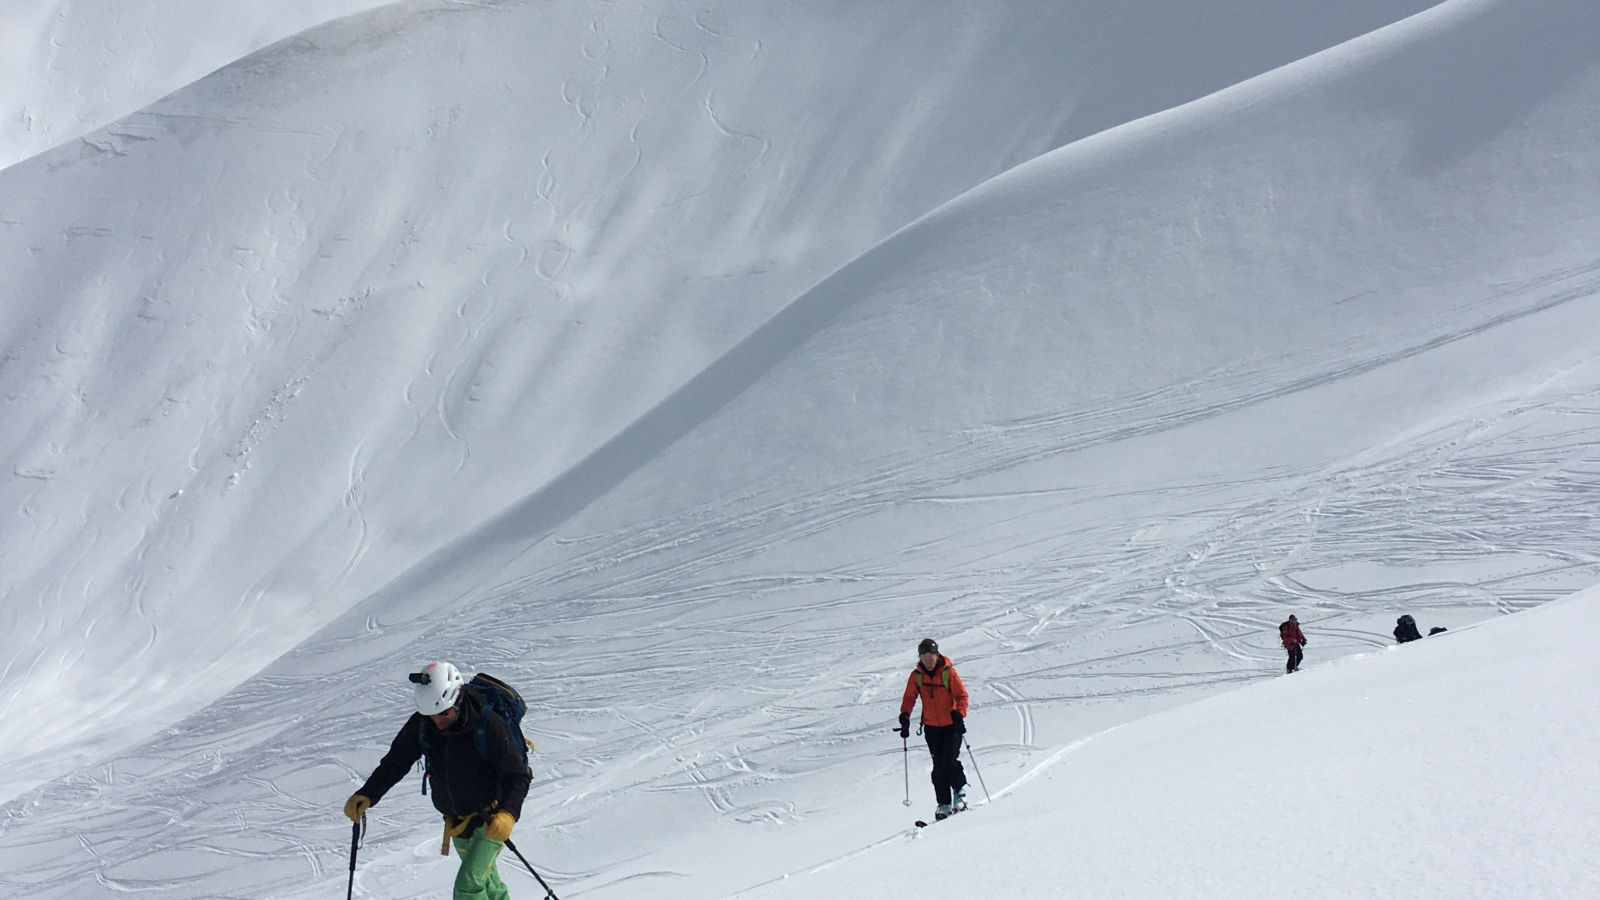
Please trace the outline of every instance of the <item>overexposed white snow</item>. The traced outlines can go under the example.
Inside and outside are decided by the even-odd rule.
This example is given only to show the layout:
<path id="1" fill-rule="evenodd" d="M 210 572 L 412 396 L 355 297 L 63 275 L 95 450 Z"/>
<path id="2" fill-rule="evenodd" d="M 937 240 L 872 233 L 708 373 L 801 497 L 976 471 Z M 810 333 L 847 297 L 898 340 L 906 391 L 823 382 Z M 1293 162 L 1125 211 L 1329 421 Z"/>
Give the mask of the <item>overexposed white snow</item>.
<path id="1" fill-rule="evenodd" d="M 96 91 L 142 108 L 25 150 L 0 175 L 0 449 L 0 736 L 13 751 L 0 780 L 0 886 L 26 896 L 308 897 L 343 888 L 349 825 L 337 812 L 407 715 L 404 671 L 428 657 L 501 674 L 529 696 L 536 777 L 516 839 L 567 898 L 885 891 L 955 855 L 1007 857 L 1004 880 L 970 866 L 950 886 L 988 896 L 1265 896 L 1284 887 L 1264 869 L 1282 853 L 1319 863 L 1310 896 L 1591 896 L 1600 880 L 1585 854 L 1597 805 L 1574 754 L 1597 733 L 1594 703 L 1549 687 L 1580 682 L 1592 596 L 1495 621 L 1595 585 L 1600 359 L 1600 9 L 1558 0 L 1245 4 L 1065 3 L 682 4 L 405 2 L 367 10 L 249 8 L 224 29 L 140 7 L 147 43 L 196 47 L 197 71 L 167 57 L 137 77 L 54 76 L 28 100 L 64 123 L 93 117 L 59 98 Z M 917 638 L 935 635 L 973 688 L 972 741 L 996 804 L 912 839 L 908 823 L 932 811 L 924 752 L 910 755 L 913 809 L 903 807 L 902 749 L 888 731 Z M 436 897 L 449 889 L 435 816 L 410 779 L 375 808 L 356 888 L 361 897 Z M 1307 673 L 1283 680 L 1274 624 L 1297 611 L 1310 636 Z M 1374 858 L 1413 837 L 1413 867 L 1458 869 L 1412 890 Z M 1400 612 L 1451 632 L 1374 659 Z M 6 31 L 8 46 L 45 46 L 73 21 L 59 17 Z M 1411 719 L 1359 714 L 1389 684 Z M 1473 729 L 1470 742 L 1434 753 L 1433 734 Z M 328 23 L 191 79 L 322 19 Z M 1527 759 L 1522 780 L 1482 776 Z"/>

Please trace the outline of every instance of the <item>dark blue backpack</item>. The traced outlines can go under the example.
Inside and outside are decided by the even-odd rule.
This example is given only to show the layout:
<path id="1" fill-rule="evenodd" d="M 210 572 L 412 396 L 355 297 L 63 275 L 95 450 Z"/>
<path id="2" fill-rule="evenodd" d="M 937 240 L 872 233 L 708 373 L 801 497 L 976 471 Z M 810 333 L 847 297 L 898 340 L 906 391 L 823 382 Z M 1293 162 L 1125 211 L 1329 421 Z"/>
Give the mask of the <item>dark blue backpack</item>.
<path id="1" fill-rule="evenodd" d="M 492 676 L 479 672 L 467 685 L 475 688 L 485 700 L 485 709 L 494 711 L 506 724 L 513 738 L 513 743 L 520 752 L 522 763 L 527 766 L 529 752 L 534 748 L 533 743 L 525 738 L 521 728 L 521 722 L 528 707 L 516 690 Z M 487 743 L 487 720 L 481 717 L 474 733 L 477 749 L 485 758 L 489 758 Z"/>
<path id="2" fill-rule="evenodd" d="M 481 672 L 474 676 L 467 686 L 475 689 L 483 699 L 485 713 L 493 711 L 505 722 L 520 753 L 523 764 L 527 767 L 529 754 L 534 748 L 534 744 L 526 739 L 521 729 L 521 722 L 526 712 L 527 706 L 516 690 L 498 679 Z M 481 716 L 474 730 L 474 739 L 477 750 L 486 760 L 490 758 L 487 743 L 487 716 Z M 423 722 L 418 732 L 423 753 L 423 770 L 422 793 L 427 794 L 428 781 L 431 776 L 427 754 L 428 749 L 427 730 Z"/>

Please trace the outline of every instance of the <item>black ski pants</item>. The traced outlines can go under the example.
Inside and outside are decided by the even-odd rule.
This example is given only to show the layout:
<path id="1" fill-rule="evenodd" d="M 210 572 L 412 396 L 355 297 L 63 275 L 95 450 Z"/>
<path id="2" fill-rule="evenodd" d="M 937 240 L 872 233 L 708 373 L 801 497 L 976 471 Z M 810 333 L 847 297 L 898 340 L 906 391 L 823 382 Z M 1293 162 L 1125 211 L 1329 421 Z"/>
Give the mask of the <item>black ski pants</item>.
<path id="1" fill-rule="evenodd" d="M 1303 659 L 1303 650 L 1301 646 L 1297 644 L 1287 648 L 1288 656 L 1286 671 L 1291 673 L 1297 671 Z"/>
<path id="2" fill-rule="evenodd" d="M 938 805 L 945 805 L 951 803 L 952 791 L 965 787 L 967 780 L 960 759 L 963 735 L 955 726 L 934 726 L 923 724 L 923 732 L 933 760 L 932 779 Z"/>

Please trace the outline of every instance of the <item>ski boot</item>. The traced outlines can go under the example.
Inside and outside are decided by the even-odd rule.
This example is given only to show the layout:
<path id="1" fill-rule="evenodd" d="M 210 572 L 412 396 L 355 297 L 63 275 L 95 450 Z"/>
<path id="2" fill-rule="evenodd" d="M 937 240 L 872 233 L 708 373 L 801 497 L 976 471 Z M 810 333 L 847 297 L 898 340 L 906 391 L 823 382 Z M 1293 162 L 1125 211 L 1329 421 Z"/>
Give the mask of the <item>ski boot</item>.
<path id="1" fill-rule="evenodd" d="M 935 821 L 941 821 L 949 817 L 954 814 L 954 810 L 950 804 L 939 804 L 936 810 L 935 817 Z"/>
<path id="2" fill-rule="evenodd" d="M 953 791 L 950 807 L 951 814 L 962 812 L 967 810 L 967 804 L 965 798 L 965 786 L 964 786 Z"/>

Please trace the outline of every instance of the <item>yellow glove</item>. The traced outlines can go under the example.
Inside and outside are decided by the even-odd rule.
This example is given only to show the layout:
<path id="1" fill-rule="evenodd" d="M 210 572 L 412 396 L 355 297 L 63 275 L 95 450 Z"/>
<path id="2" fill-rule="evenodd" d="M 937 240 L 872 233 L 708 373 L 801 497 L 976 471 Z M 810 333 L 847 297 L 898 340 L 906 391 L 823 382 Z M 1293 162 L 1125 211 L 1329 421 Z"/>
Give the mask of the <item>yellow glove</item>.
<path id="1" fill-rule="evenodd" d="M 347 801 L 344 807 L 344 814 L 354 822 L 359 823 L 363 815 L 372 805 L 372 801 L 364 795 L 358 793 L 351 796 Z"/>
<path id="2" fill-rule="evenodd" d="M 504 842 L 509 839 L 516 820 L 510 813 L 504 810 L 498 810 L 484 829 L 484 837 L 488 840 L 498 842 Z"/>

